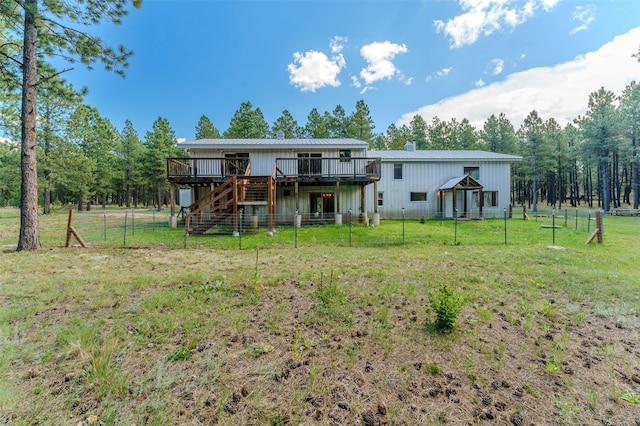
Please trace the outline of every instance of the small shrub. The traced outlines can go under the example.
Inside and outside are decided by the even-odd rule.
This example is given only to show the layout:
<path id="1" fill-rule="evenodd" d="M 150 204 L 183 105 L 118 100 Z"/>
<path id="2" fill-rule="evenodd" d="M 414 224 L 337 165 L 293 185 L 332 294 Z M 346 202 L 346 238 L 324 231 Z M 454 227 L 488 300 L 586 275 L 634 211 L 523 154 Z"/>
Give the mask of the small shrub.
<path id="1" fill-rule="evenodd" d="M 436 332 L 445 334 L 453 331 L 457 321 L 457 317 L 461 310 L 463 305 L 463 302 L 459 295 L 445 285 L 443 285 L 436 294 L 432 296 L 430 302 L 431 308 L 435 314 L 435 319 L 433 323 L 433 328 Z"/>
<path id="2" fill-rule="evenodd" d="M 178 349 L 174 352 L 168 356 L 168 360 L 173 362 L 183 360 L 189 359 L 192 355 L 192 351 L 187 348 L 183 347 Z"/>

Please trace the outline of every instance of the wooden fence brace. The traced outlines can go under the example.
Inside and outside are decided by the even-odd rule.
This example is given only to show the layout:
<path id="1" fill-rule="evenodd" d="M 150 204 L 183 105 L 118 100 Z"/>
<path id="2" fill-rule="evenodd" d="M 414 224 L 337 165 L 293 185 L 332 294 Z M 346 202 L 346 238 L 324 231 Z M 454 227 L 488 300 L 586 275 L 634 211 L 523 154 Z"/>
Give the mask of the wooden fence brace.
<path id="1" fill-rule="evenodd" d="M 74 227 L 74 209 L 70 209 L 69 213 L 67 230 L 65 248 L 71 247 L 72 236 L 76 236 L 75 237 L 79 243 L 83 248 L 87 248 L 87 244 L 85 242 L 78 233 Z"/>
<path id="2" fill-rule="evenodd" d="M 597 241 L 598 245 L 603 243 L 602 222 L 601 213 L 599 210 L 595 212 L 596 227 L 594 231 L 589 237 L 586 242 L 586 244 L 590 244 L 597 236 Z"/>

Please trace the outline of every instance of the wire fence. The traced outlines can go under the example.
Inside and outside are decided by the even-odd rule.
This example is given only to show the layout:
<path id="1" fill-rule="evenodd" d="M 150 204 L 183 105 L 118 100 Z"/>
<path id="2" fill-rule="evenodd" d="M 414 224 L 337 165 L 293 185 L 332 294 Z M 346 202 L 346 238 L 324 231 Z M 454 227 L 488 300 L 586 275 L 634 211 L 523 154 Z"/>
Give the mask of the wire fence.
<path id="1" fill-rule="evenodd" d="M 404 244 L 449 244 L 494 245 L 513 244 L 583 245 L 596 226 L 596 210 L 567 208 L 563 209 L 540 209 L 535 212 L 528 210 L 526 222 L 521 208 L 509 212 L 505 211 L 502 218 L 471 220 L 465 218 L 435 219 L 405 215 L 399 219 L 374 220 L 373 216 L 350 213 L 341 216 L 279 215 L 271 219 L 257 215 L 246 215 L 241 211 L 236 215 L 230 214 L 223 220 L 209 222 L 201 233 L 195 232 L 198 222 L 206 222 L 206 218 L 192 218 L 192 223 L 188 223 L 186 214 L 179 215 L 171 225 L 168 210 L 158 211 L 147 209 L 123 209 L 75 213 L 73 226 L 78 235 L 90 246 L 128 247 L 157 246 L 176 248 L 205 247 L 230 249 L 274 246 L 297 247 L 316 245 L 332 245 L 362 247 L 375 247 Z M 58 213 L 58 220 L 48 219 L 52 225 L 45 231 L 50 237 L 45 244 L 56 245 L 64 244 L 67 231 L 66 222 L 61 220 Z M 606 223 L 610 220 L 626 220 L 636 232 L 640 221 L 639 217 L 615 218 L 602 214 L 601 229 L 606 235 Z M 72 239 L 73 246 L 80 243 Z"/>

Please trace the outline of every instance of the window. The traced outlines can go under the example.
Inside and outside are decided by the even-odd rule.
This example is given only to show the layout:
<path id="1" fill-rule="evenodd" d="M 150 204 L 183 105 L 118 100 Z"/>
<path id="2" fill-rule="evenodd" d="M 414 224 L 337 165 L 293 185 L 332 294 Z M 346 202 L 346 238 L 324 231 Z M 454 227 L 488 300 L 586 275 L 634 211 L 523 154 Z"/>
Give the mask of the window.
<path id="1" fill-rule="evenodd" d="M 384 192 L 378 192 L 377 200 L 377 204 L 380 208 L 381 207 L 384 205 Z"/>
<path id="2" fill-rule="evenodd" d="M 403 165 L 400 163 L 396 164 L 394 164 L 394 179 L 403 179 Z"/>
<path id="3" fill-rule="evenodd" d="M 322 162 L 320 153 L 298 153 L 298 171 L 299 175 L 318 175 L 322 173 Z"/>
<path id="4" fill-rule="evenodd" d="M 498 203 L 498 192 L 496 191 L 484 191 L 483 194 L 484 202 L 484 206 L 487 207 L 497 207 Z"/>
<path id="5" fill-rule="evenodd" d="M 339 153 L 340 161 L 342 162 L 346 162 L 350 161 L 351 155 L 351 150 L 346 149 L 344 150 L 340 150 Z"/>
<path id="6" fill-rule="evenodd" d="M 410 200 L 413 202 L 426 202 L 427 200 L 427 193 L 425 192 L 411 192 L 410 195 Z"/>
<path id="7" fill-rule="evenodd" d="M 464 167 L 464 174 L 469 176 L 477 181 L 480 179 L 479 174 L 479 167 Z"/>

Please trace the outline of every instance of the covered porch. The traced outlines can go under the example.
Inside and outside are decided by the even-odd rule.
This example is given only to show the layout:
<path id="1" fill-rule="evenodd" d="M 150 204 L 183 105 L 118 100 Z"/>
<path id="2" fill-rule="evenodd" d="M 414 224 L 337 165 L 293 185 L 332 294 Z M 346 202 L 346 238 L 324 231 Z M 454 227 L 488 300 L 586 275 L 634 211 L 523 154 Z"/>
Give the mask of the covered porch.
<path id="1" fill-rule="evenodd" d="M 482 219 L 483 198 L 482 194 L 483 186 L 476 180 L 468 175 L 457 177 L 448 180 L 438 188 L 439 211 L 443 218 L 449 218 Z"/>

